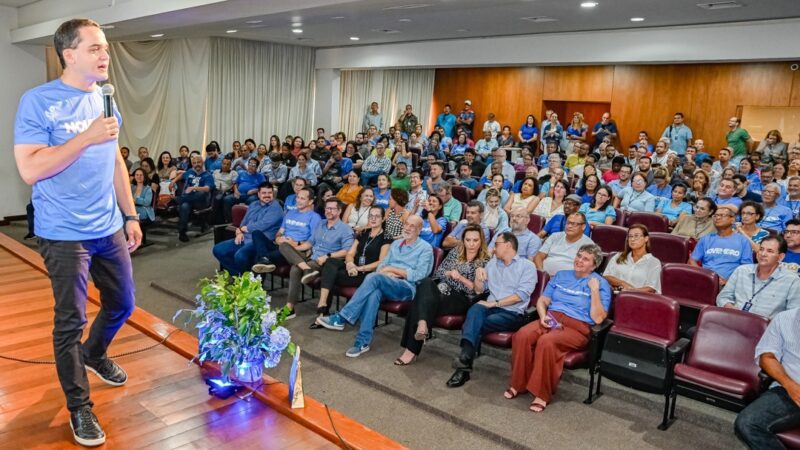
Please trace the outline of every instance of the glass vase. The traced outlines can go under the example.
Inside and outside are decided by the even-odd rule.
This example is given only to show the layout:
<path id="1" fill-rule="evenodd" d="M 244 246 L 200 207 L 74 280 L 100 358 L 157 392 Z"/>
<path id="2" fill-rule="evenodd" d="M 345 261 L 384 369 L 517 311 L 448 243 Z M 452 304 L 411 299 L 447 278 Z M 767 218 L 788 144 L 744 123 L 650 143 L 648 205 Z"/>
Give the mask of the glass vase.
<path id="1" fill-rule="evenodd" d="M 257 383 L 261 381 L 263 374 L 263 358 L 257 359 L 259 360 L 246 361 L 230 369 L 230 378 L 242 383 Z"/>

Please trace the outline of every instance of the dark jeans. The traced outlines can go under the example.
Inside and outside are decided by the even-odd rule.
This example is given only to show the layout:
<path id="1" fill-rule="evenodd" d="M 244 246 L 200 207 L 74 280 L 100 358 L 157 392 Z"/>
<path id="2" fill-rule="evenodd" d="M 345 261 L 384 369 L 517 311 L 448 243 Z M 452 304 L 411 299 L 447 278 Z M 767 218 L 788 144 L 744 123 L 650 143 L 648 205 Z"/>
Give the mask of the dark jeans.
<path id="1" fill-rule="evenodd" d="M 89 397 L 89 384 L 83 361 L 99 361 L 105 358 L 107 347 L 134 309 L 134 286 L 131 261 L 123 231 L 119 230 L 112 235 L 103 238 L 81 241 L 62 241 L 40 238 L 39 247 L 49 274 L 55 299 L 53 339 L 57 373 L 63 390 L 66 396 L 68 410 L 73 411 L 85 405 L 93 405 Z M 82 332 L 87 323 L 86 311 L 88 278 L 90 274 L 100 293 L 101 308 L 91 327 L 88 339 L 81 345 Z"/>
<path id="2" fill-rule="evenodd" d="M 240 275 L 246 271 L 249 271 L 253 265 L 255 252 L 254 245 L 252 241 L 248 243 L 243 242 L 237 246 L 234 239 L 229 239 L 216 244 L 212 249 L 212 253 L 220 263 L 223 269 L 227 270 L 232 275 Z"/>
<path id="3" fill-rule="evenodd" d="M 740 440 L 751 449 L 781 449 L 786 447 L 776 438 L 776 433 L 785 431 L 800 427 L 800 408 L 791 398 L 784 387 L 779 386 L 768 390 L 738 414 L 734 424 L 735 433 Z"/>
<path id="4" fill-rule="evenodd" d="M 195 191 L 187 194 L 183 194 L 178 198 L 179 214 L 179 232 L 185 233 L 188 228 L 188 224 L 192 211 L 195 210 L 203 209 L 209 206 L 210 197 L 210 193 Z"/>
<path id="5" fill-rule="evenodd" d="M 409 313 L 406 320 L 400 345 L 417 355 L 421 352 L 423 342 L 413 338 L 420 320 L 425 320 L 430 330 L 437 315 L 465 315 L 471 306 L 471 301 L 462 293 L 451 290 L 449 294 L 443 295 L 438 288 L 438 283 L 430 278 L 425 278 L 419 282 Z"/>
<path id="6" fill-rule="evenodd" d="M 28 233 L 32 235 L 34 234 L 34 207 L 31 202 L 29 202 L 26 207 L 26 216 L 28 228 Z"/>
<path id="7" fill-rule="evenodd" d="M 320 284 L 322 289 L 333 290 L 335 286 L 352 287 L 356 287 L 361 285 L 367 274 L 361 272 L 355 277 L 350 276 L 347 272 L 344 259 L 330 258 L 323 264 L 320 275 Z"/>
<path id="8" fill-rule="evenodd" d="M 477 303 L 469 308 L 465 322 L 462 328 L 462 336 L 461 345 L 463 353 L 471 359 L 474 357 L 475 351 L 479 346 L 483 333 L 506 331 L 515 331 L 525 324 L 524 315 L 509 311 L 502 308 L 489 308 Z"/>
<path id="9" fill-rule="evenodd" d="M 280 265 L 284 265 L 288 263 L 279 251 L 279 247 L 261 231 L 254 231 L 252 234 L 256 263 L 263 258 L 269 259 L 273 264 Z"/>

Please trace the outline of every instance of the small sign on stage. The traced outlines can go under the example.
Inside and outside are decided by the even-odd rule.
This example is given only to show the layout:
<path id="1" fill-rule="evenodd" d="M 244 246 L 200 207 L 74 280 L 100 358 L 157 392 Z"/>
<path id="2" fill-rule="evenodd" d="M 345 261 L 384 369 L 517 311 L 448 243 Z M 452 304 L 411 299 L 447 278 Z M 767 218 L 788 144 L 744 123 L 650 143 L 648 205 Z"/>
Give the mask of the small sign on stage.
<path id="1" fill-rule="evenodd" d="M 289 381 L 289 395 L 291 404 L 291 408 L 304 408 L 304 395 L 302 385 L 301 364 L 300 357 L 301 349 L 297 345 L 295 354 L 293 358 Z"/>

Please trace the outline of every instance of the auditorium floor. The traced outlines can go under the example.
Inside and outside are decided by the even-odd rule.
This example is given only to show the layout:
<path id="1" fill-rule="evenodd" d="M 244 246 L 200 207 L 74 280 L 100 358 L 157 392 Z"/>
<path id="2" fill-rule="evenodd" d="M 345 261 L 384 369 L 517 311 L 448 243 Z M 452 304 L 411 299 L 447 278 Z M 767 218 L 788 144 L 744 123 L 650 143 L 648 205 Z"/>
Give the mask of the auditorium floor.
<path id="1" fill-rule="evenodd" d="M 583 405 L 586 392 L 586 373 L 566 373 L 555 400 L 543 414 L 536 415 L 526 410 L 530 399 L 527 395 L 511 401 L 502 398 L 509 372 L 508 352 L 484 348 L 485 354 L 477 361 L 472 380 L 460 389 L 449 389 L 444 384 L 452 372 L 450 361 L 457 351 L 457 335 L 438 333 L 440 337 L 428 343 L 418 361 L 409 367 L 396 367 L 391 363 L 400 353 L 399 340 L 403 320 L 394 318 L 388 326 L 378 327 L 372 350 L 355 359 L 345 357 L 344 352 L 352 343 L 354 332 L 351 327 L 340 333 L 324 330 L 309 330 L 316 301 L 298 305 L 298 317 L 287 324 L 305 355 L 303 370 L 304 389 L 311 396 L 401 443 L 415 449 L 542 448 L 689 448 L 720 449 L 741 448 L 732 432 L 733 414 L 683 398 L 678 401 L 676 422 L 666 433 L 656 429 L 661 417 L 662 398 L 657 396 L 641 394 L 604 380 L 602 397 L 592 405 Z M 180 245 L 176 235 L 150 235 L 155 244 L 136 253 L 134 261 L 138 306 L 167 321 L 195 295 L 197 280 L 214 273 L 216 265 L 210 252 L 212 237 L 211 233 Z M 0 230 L 20 241 L 26 231 L 23 222 L 16 222 Z M 283 362 L 271 375 L 284 381 L 288 379 L 289 363 Z M 285 300 L 286 289 L 272 291 L 274 303 L 281 306 Z M 35 246 L 34 241 L 25 241 L 26 245 Z"/>

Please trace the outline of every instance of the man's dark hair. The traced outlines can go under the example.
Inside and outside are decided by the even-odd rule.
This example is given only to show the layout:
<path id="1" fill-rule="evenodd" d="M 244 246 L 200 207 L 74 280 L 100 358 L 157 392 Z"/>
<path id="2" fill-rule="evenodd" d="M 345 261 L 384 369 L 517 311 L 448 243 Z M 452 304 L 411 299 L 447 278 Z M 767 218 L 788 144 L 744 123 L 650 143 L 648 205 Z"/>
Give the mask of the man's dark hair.
<path id="1" fill-rule="evenodd" d="M 472 148 L 466 148 L 464 152 L 465 154 L 468 153 L 472 154 L 474 156 L 476 155 L 476 151 Z"/>
<path id="2" fill-rule="evenodd" d="M 788 245 L 785 240 L 781 235 L 769 235 L 762 239 L 760 243 L 762 244 L 769 241 L 774 241 L 778 243 L 779 247 L 779 253 L 785 254 L 788 250 Z"/>
<path id="3" fill-rule="evenodd" d="M 309 200 L 313 202 L 315 200 L 316 196 L 314 189 L 311 187 L 307 185 L 300 189 L 300 192 L 305 191 L 309 194 Z M 299 196 L 299 191 L 298 194 Z"/>
<path id="4" fill-rule="evenodd" d="M 272 184 L 268 182 L 264 182 L 260 184 L 259 184 L 258 188 L 259 192 L 260 190 L 265 188 L 268 189 L 273 190 L 274 188 Z"/>
<path id="5" fill-rule="evenodd" d="M 625 164 L 625 157 L 621 156 L 616 156 L 612 158 L 612 165 L 615 164 L 619 164 L 622 166 L 626 165 Z"/>
<path id="6" fill-rule="evenodd" d="M 733 180 L 737 180 L 741 182 L 743 184 L 745 184 L 748 180 L 746 176 L 742 174 L 735 174 L 732 178 Z"/>
<path id="7" fill-rule="evenodd" d="M 205 147 L 206 153 L 211 152 L 211 151 L 218 152 L 219 150 L 219 148 L 214 142 L 210 143 Z"/>
<path id="8" fill-rule="evenodd" d="M 466 167 L 471 170 L 471 168 L 469 164 L 463 162 L 459 164 L 459 170 L 460 172 L 461 167 Z"/>
<path id="9" fill-rule="evenodd" d="M 80 28 L 85 27 L 95 27 L 100 28 L 100 24 L 90 19 L 72 19 L 61 24 L 54 35 L 54 46 L 60 62 L 62 69 L 66 68 L 66 64 L 63 55 L 64 49 L 76 49 L 80 42 Z"/>
<path id="10" fill-rule="evenodd" d="M 337 208 L 337 209 L 341 211 L 343 209 L 341 201 L 337 198 L 335 197 L 329 197 L 325 202 L 326 207 L 329 203 L 335 203 Z"/>
<path id="11" fill-rule="evenodd" d="M 510 231 L 505 231 L 507 232 L 502 232 L 499 236 L 503 238 L 506 242 L 510 243 L 515 252 L 518 250 L 518 241 L 515 235 Z"/>
<path id="12" fill-rule="evenodd" d="M 445 104 L 444 107 L 450 107 L 452 109 L 451 105 L 449 104 Z"/>
<path id="13" fill-rule="evenodd" d="M 785 227 L 787 227 L 790 225 L 800 226 L 800 219 L 796 218 L 793 218 L 785 223 Z"/>
<path id="14" fill-rule="evenodd" d="M 445 165 L 443 162 L 439 161 L 434 161 L 436 162 L 431 163 L 431 166 L 435 165 L 440 167 L 443 171 L 443 172 L 446 170 Z"/>
<path id="15" fill-rule="evenodd" d="M 633 168 L 632 165 L 628 164 L 623 164 L 620 169 L 621 171 L 623 168 L 627 168 L 631 170 L 631 172 L 633 172 Z"/>
<path id="16" fill-rule="evenodd" d="M 673 115 L 680 116 L 682 119 L 684 116 L 685 115 L 681 112 L 677 112 Z"/>
<path id="17" fill-rule="evenodd" d="M 402 165 L 407 167 L 408 166 L 406 162 L 402 161 L 398 161 L 396 164 L 396 167 Z"/>
<path id="18" fill-rule="evenodd" d="M 390 196 L 400 207 L 405 207 L 408 202 L 408 193 L 404 190 L 400 188 L 392 188 L 390 192 Z"/>
<path id="19" fill-rule="evenodd" d="M 477 207 L 479 210 L 482 215 L 484 211 L 484 204 L 481 202 L 477 200 L 472 200 L 467 204 L 467 208 L 473 207 Z"/>
<path id="20" fill-rule="evenodd" d="M 249 142 L 250 142 L 255 146 L 256 146 L 256 142 L 251 138 L 247 138 L 245 141 L 245 145 L 246 144 Z"/>

